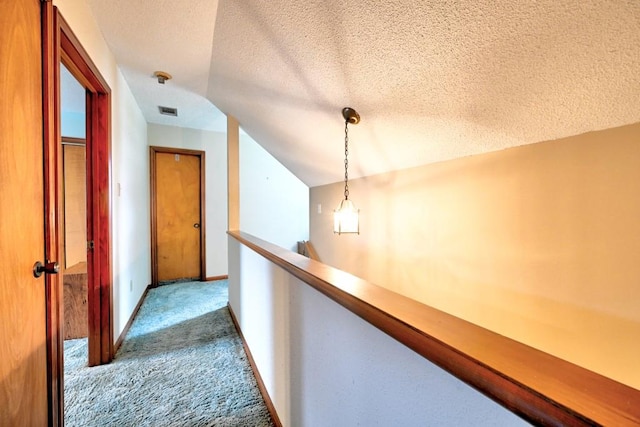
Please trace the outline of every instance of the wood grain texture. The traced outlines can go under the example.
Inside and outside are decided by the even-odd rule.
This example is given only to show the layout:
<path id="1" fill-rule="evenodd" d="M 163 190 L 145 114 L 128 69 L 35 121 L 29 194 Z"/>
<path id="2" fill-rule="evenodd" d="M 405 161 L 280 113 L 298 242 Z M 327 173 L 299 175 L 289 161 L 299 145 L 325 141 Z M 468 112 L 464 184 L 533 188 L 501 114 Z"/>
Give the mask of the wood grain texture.
<path id="1" fill-rule="evenodd" d="M 41 29 L 41 6 L 39 0 L 10 0 L 2 3 L 0 18 L 0 82 L 2 93 L 0 97 L 0 253 L 3 257 L 4 266 L 0 281 L 0 335 L 2 342 L 0 349 L 0 425 L 49 425 L 47 366 L 46 292 L 45 277 L 35 278 L 32 273 L 34 261 L 44 261 L 45 241 L 44 237 L 43 112 Z"/>
<path id="2" fill-rule="evenodd" d="M 64 211 L 64 229 L 65 267 L 70 267 L 80 263 L 86 263 L 87 255 L 87 234 L 86 227 L 87 223 L 86 204 L 86 172 L 85 147 L 78 145 L 63 145 L 63 189 Z"/>
<path id="3" fill-rule="evenodd" d="M 150 150 L 151 212 L 151 243 L 152 285 L 157 286 L 159 281 L 187 278 L 196 278 L 202 281 L 206 280 L 205 223 L 205 151 L 151 146 Z M 196 223 L 200 227 L 193 227 Z"/>
<path id="4" fill-rule="evenodd" d="M 199 229 L 194 228 L 194 224 L 200 224 L 200 161 L 198 157 L 192 155 L 165 153 L 156 153 L 157 250 L 158 254 L 158 277 L 159 281 L 189 278 L 196 278 L 200 276 L 200 236 Z"/>
<path id="5" fill-rule="evenodd" d="M 60 142 L 60 78 L 59 33 L 57 23 L 57 12 L 51 0 L 41 2 L 42 14 L 43 101 L 44 147 L 45 162 L 44 166 L 45 186 L 45 256 L 47 260 L 57 260 L 62 267 L 64 264 L 63 236 L 62 175 L 62 155 Z M 46 275 L 47 351 L 47 378 L 49 393 L 49 425 L 53 427 L 64 425 L 63 342 L 62 338 L 63 308 L 63 291 L 62 276 L 58 275 Z"/>
<path id="6" fill-rule="evenodd" d="M 92 128 L 90 144 L 88 152 L 91 159 L 94 176 L 94 192 L 87 195 L 89 203 L 94 205 L 92 220 L 93 224 L 92 236 L 95 243 L 95 249 L 93 285 L 99 289 L 99 298 L 91 308 L 91 312 L 96 313 L 99 318 L 97 323 L 100 342 L 100 364 L 110 363 L 113 357 L 114 334 L 113 329 L 113 295 L 112 291 L 113 275 L 112 269 L 111 202 L 111 139 L 110 135 L 111 123 L 111 96 L 108 86 L 93 94 L 87 95 L 93 108 L 88 120 Z"/>
<path id="7" fill-rule="evenodd" d="M 205 280 L 206 281 L 213 281 L 222 280 L 226 280 L 228 279 L 228 275 L 222 275 L 218 276 L 207 277 Z"/>
<path id="8" fill-rule="evenodd" d="M 79 83 L 93 93 L 98 93 L 111 94 L 109 86 L 88 54 L 85 50 L 69 25 L 64 19 L 61 14 L 57 12 L 58 27 L 60 31 L 59 47 L 60 49 L 60 58 Z"/>
<path id="9" fill-rule="evenodd" d="M 240 226 L 240 197 L 239 192 L 240 184 L 239 161 L 239 124 L 236 118 L 227 114 L 227 194 L 228 216 L 228 230 L 238 230 Z"/>
<path id="10" fill-rule="evenodd" d="M 327 296 L 439 366 L 520 416 L 537 425 L 606 425 L 625 426 L 640 425 L 640 391 L 465 321 L 323 264 L 269 243 L 245 233 L 232 231 L 229 235 Z"/>
<path id="11" fill-rule="evenodd" d="M 86 146 L 86 139 L 84 138 L 80 138 L 64 136 L 61 136 L 62 144 L 65 145 L 79 145 Z"/>
<path id="12" fill-rule="evenodd" d="M 63 292 L 64 298 L 64 340 L 70 339 L 83 338 L 88 337 L 88 310 L 87 301 L 88 291 L 87 268 L 86 262 L 81 262 L 63 271 L 63 280 L 64 288 Z"/>
<path id="13" fill-rule="evenodd" d="M 55 18 L 60 37 L 57 48 L 62 62 L 78 81 L 87 89 L 86 112 L 87 121 L 86 144 L 87 174 L 87 239 L 94 242 L 94 249 L 87 253 L 89 329 L 89 365 L 93 366 L 111 362 L 113 355 L 113 314 L 111 255 L 111 137 L 111 90 L 95 65 L 63 17 L 58 13 Z M 59 78 L 56 83 L 59 89 Z"/>

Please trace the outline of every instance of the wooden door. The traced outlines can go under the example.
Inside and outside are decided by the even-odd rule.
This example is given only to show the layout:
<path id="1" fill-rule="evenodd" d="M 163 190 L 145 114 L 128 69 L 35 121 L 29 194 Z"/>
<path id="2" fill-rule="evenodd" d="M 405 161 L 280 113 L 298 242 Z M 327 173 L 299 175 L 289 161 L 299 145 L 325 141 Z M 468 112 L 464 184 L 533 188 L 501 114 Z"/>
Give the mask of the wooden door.
<path id="1" fill-rule="evenodd" d="M 64 252 L 63 291 L 64 322 L 63 335 L 64 340 L 88 337 L 88 288 L 87 265 L 87 243 L 86 174 L 86 156 L 85 139 L 63 137 L 62 147 L 63 159 L 62 165 L 63 171 L 63 196 Z"/>
<path id="2" fill-rule="evenodd" d="M 84 269 L 86 272 L 87 250 L 87 239 L 86 178 L 86 147 L 77 143 L 66 143 L 67 137 L 63 142 L 62 148 L 63 156 L 63 180 L 64 230 L 65 270 L 84 263 Z"/>
<path id="3" fill-rule="evenodd" d="M 24 425 L 43 426 L 48 425 L 47 364 L 45 277 L 35 278 L 32 272 L 34 261 L 44 261 L 43 121 L 40 0 L 8 0 L 3 2 L 0 17 L 0 80 L 2 95 L 0 99 L 0 251 L 3 261 L 3 270 L 0 276 L 0 401 L 0 426 Z"/>
<path id="4" fill-rule="evenodd" d="M 154 175 L 152 179 L 155 192 L 151 199 L 156 203 L 153 209 L 155 216 L 155 250 L 157 262 L 157 282 L 185 279 L 201 279 L 204 272 L 202 268 L 202 241 L 201 236 L 202 228 L 201 214 L 202 178 L 203 174 L 201 161 L 205 153 L 198 152 L 194 153 L 182 150 L 167 152 L 152 150 Z"/>

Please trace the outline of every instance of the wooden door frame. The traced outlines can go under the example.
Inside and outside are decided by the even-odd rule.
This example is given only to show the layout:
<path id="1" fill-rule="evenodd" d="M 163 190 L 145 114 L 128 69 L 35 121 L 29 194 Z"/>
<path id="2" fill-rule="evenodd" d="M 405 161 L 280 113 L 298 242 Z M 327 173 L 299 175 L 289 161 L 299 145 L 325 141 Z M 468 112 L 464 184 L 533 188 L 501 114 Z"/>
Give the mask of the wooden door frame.
<path id="1" fill-rule="evenodd" d="M 151 227 L 151 260 L 152 286 L 157 287 L 159 282 L 158 279 L 157 231 L 156 180 L 156 163 L 155 158 L 157 153 L 193 155 L 199 157 L 200 167 L 200 267 L 200 281 L 206 281 L 206 246 L 205 201 L 205 152 L 198 150 L 182 149 L 166 147 L 150 146 L 150 173 Z"/>
<path id="2" fill-rule="evenodd" d="M 45 185 L 45 255 L 47 260 L 55 260 L 64 265 L 62 245 L 62 155 L 60 113 L 60 64 L 64 63 L 71 73 L 87 90 L 86 114 L 87 120 L 87 239 L 94 242 L 94 250 L 88 250 L 87 257 L 89 331 L 89 366 L 109 363 L 113 356 L 113 319 L 111 241 L 111 113 L 111 93 L 110 88 L 69 26 L 51 0 L 42 0 L 43 94 L 44 132 L 43 136 Z M 50 425 L 63 425 L 64 392 L 63 381 L 63 290 L 61 277 L 57 275 L 47 275 L 46 283 L 47 329 L 47 376 L 49 396 Z"/>
<path id="3" fill-rule="evenodd" d="M 60 36 L 59 40 L 60 60 L 87 91 L 86 106 L 87 206 L 87 240 L 94 243 L 87 253 L 89 341 L 89 367 L 111 362 L 113 355 L 113 318 L 111 237 L 111 91 L 107 83 L 61 14 L 57 12 L 57 19 Z M 59 91 L 59 77 L 56 83 Z"/>
<path id="4" fill-rule="evenodd" d="M 47 262 L 57 260 L 61 262 L 60 216 L 61 212 L 60 190 L 62 185 L 61 150 L 57 146 L 60 128 L 58 123 L 59 87 L 55 86 L 59 78 L 59 50 L 55 48 L 59 37 L 55 22 L 56 12 L 53 3 L 49 0 L 41 2 L 42 14 L 43 102 L 43 140 L 44 162 L 45 257 Z M 60 275 L 45 275 L 46 324 L 48 409 L 50 426 L 64 426 L 63 352 L 62 327 L 63 318 L 62 281 Z"/>

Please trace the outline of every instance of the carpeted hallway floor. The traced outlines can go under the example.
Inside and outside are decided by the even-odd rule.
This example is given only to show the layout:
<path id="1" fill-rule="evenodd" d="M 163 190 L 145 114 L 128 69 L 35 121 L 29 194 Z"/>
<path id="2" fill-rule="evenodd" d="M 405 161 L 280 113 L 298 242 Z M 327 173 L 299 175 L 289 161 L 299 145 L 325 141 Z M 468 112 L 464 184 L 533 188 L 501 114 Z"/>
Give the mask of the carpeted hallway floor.
<path id="1" fill-rule="evenodd" d="M 134 322 L 112 364 L 90 368 L 86 367 L 86 340 L 65 341 L 65 424 L 70 427 L 105 426 L 248 426 L 255 427 L 272 425 L 267 409 L 259 392 L 240 340 L 231 320 L 227 307 L 227 281 L 212 282 L 189 282 L 163 286 L 150 290 Z"/>

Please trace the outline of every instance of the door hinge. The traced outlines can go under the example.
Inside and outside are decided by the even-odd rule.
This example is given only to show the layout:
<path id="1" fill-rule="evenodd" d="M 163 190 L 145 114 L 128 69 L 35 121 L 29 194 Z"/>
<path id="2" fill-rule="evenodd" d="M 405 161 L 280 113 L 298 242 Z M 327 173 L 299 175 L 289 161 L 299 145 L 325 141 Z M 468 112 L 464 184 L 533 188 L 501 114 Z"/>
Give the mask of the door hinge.
<path id="1" fill-rule="evenodd" d="M 91 241 L 87 241 L 87 250 L 92 250 L 90 251 L 94 250 L 94 242 L 92 239 Z"/>

